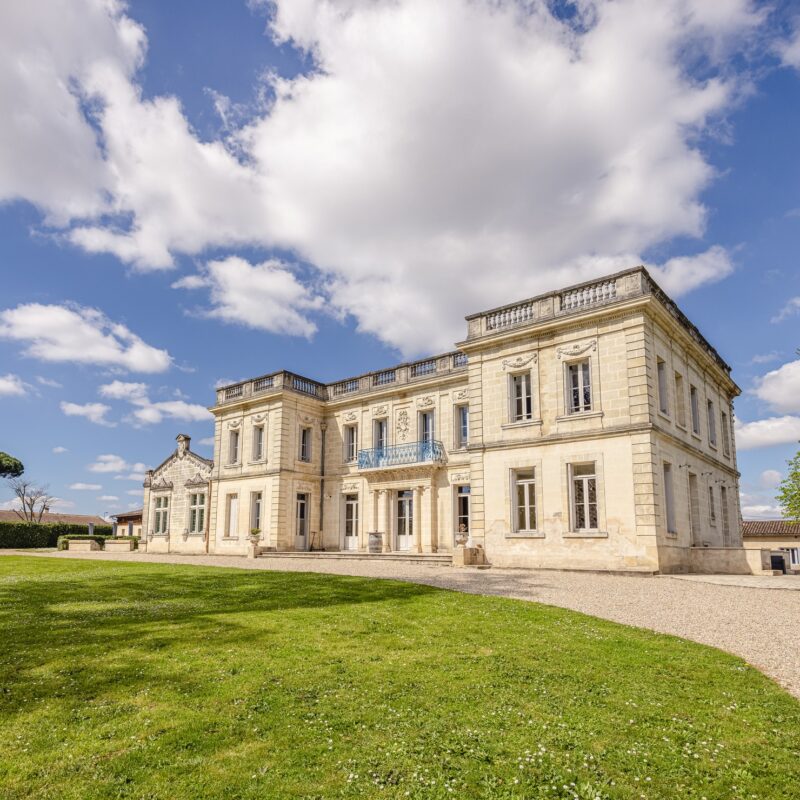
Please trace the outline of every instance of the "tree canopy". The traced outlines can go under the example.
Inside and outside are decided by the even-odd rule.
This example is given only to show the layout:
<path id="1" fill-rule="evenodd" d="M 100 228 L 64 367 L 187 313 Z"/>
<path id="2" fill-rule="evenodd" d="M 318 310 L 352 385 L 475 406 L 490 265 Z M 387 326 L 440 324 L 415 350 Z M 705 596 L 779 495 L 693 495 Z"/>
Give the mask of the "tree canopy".
<path id="1" fill-rule="evenodd" d="M 0 478 L 10 478 L 17 477 L 24 473 L 24 467 L 21 461 L 6 453 L 0 451 Z"/>
<path id="2" fill-rule="evenodd" d="M 780 485 L 777 499 L 781 506 L 786 519 L 800 523 L 800 452 L 798 452 L 793 459 L 787 462 L 788 466 L 788 473 Z"/>

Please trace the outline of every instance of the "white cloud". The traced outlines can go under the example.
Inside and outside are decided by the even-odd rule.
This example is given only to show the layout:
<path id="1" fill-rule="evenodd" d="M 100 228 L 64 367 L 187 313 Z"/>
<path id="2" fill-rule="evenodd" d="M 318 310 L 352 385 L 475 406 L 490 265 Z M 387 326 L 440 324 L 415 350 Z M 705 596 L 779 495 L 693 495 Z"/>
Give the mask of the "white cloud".
<path id="1" fill-rule="evenodd" d="M 126 419 L 136 425 L 158 424 L 166 418 L 178 421 L 207 421 L 211 418 L 211 414 L 205 406 L 188 402 L 183 399 L 153 402 L 149 398 L 149 386 L 144 383 L 125 382 L 117 380 L 99 387 L 99 394 L 106 398 L 126 400 L 135 407 Z"/>
<path id="2" fill-rule="evenodd" d="M 771 351 L 771 352 L 762 354 L 758 354 L 752 357 L 751 362 L 753 364 L 766 364 L 780 359 L 780 353 L 776 351 Z"/>
<path id="3" fill-rule="evenodd" d="M 62 388 L 62 384 L 55 380 L 51 379 L 41 376 L 37 376 L 36 379 L 39 384 L 47 387 L 54 388 Z"/>
<path id="4" fill-rule="evenodd" d="M 781 309 L 778 314 L 771 318 L 771 323 L 779 323 L 790 317 L 800 313 L 800 297 L 794 297 L 789 300 Z"/>
<path id="5" fill-rule="evenodd" d="M 754 393 L 774 411 L 788 413 L 800 413 L 800 360 L 795 360 L 767 373 L 756 382 Z"/>
<path id="6" fill-rule="evenodd" d="M 142 470 L 114 476 L 114 480 L 123 480 L 132 481 L 136 482 L 141 483 L 145 480 L 145 470 L 144 465 L 134 465 L 143 467 Z"/>
<path id="7" fill-rule="evenodd" d="M 746 519 L 778 519 L 782 518 L 782 509 L 776 504 L 756 504 L 754 505 L 746 505 L 742 506 L 742 516 Z"/>
<path id="8" fill-rule="evenodd" d="M 766 489 L 774 489 L 778 487 L 783 478 L 782 473 L 777 470 L 769 469 L 761 472 L 760 479 L 761 486 Z"/>
<path id="9" fill-rule="evenodd" d="M 20 377 L 10 373 L 0 377 L 0 396 L 22 396 L 26 394 L 25 384 Z"/>
<path id="10" fill-rule="evenodd" d="M 61 446 L 57 446 L 52 448 L 52 453 L 55 454 L 62 454 L 68 452 L 68 448 Z"/>
<path id="11" fill-rule="evenodd" d="M 735 426 L 736 443 L 739 450 L 746 450 L 791 443 L 800 441 L 800 416 L 780 416 L 749 422 L 744 422 L 737 420 Z"/>
<path id="12" fill-rule="evenodd" d="M 89 483 L 78 482 L 70 485 L 69 488 L 72 490 L 85 491 L 83 490 L 94 491 L 98 491 L 102 489 L 102 485 Z"/>
<path id="13" fill-rule="evenodd" d="M 119 497 L 112 495 L 103 495 L 96 498 L 100 501 L 110 502 L 119 501 Z"/>
<path id="14" fill-rule="evenodd" d="M 126 494 L 130 496 L 142 497 L 143 493 L 141 489 L 131 489 L 133 490 L 128 490 L 127 489 Z"/>
<path id="15" fill-rule="evenodd" d="M 100 403 L 94 403 L 78 404 L 71 402 L 61 401 L 60 406 L 63 413 L 68 416 L 80 416 L 95 424 L 108 427 L 115 427 L 117 423 L 107 420 L 106 416 L 111 409 L 108 405 Z"/>
<path id="16" fill-rule="evenodd" d="M 269 77 L 273 101 L 249 123 L 240 124 L 223 97 L 215 100 L 228 125 L 225 140 L 199 141 L 174 97 L 143 98 L 135 75 L 146 45 L 144 33 L 116 3 L 31 1 L 23 5 L 6 3 L 0 11 L 0 60 L 4 106 L 21 110 L 6 121 L 0 142 L 8 155 L 11 179 L 0 185 L 0 197 L 23 197 L 39 205 L 70 240 L 91 252 L 110 252 L 141 269 L 170 267 L 176 254 L 249 245 L 281 248 L 316 267 L 320 275 L 266 274 L 266 297 L 291 300 L 273 323 L 256 308 L 243 323 L 308 336 L 319 283 L 336 311 L 353 314 L 360 328 L 409 353 L 448 347 L 463 334 L 462 314 L 638 263 L 643 252 L 674 237 L 702 235 L 707 213 L 701 198 L 714 173 L 697 143 L 741 97 L 748 79 L 736 59 L 766 16 L 747 0 L 585 0 L 572 21 L 553 16 L 549 4 L 512 0 L 282 0 L 269 3 L 273 39 L 307 50 L 315 67 L 293 78 Z M 671 292 L 682 292 L 729 273 L 732 265 L 725 250 L 715 246 L 697 256 L 674 259 L 653 269 Z M 239 281 L 221 276 L 212 288 L 211 313 L 230 321 L 246 302 Z M 195 276 L 176 282 L 181 288 L 200 286 Z M 701 78 L 686 62 L 703 63 Z M 262 265 L 238 267 L 246 275 Z"/>
<path id="17" fill-rule="evenodd" d="M 98 473 L 117 472 L 122 472 L 131 468 L 129 464 L 120 456 L 113 454 L 104 454 L 98 456 L 95 462 L 91 464 L 87 467 L 89 471 Z"/>
<path id="18" fill-rule="evenodd" d="M 100 386 L 98 391 L 101 396 L 111 399 L 121 399 L 133 402 L 140 400 L 146 397 L 148 390 L 148 385 L 144 383 L 126 382 L 115 380 L 112 383 Z"/>
<path id="19" fill-rule="evenodd" d="M 200 445 L 213 447 L 215 443 L 214 437 L 207 437 L 199 440 L 198 444 Z"/>
<path id="20" fill-rule="evenodd" d="M 795 27 L 790 37 L 779 43 L 776 48 L 783 64 L 800 70 L 800 16 L 796 21 Z"/>
<path id="21" fill-rule="evenodd" d="M 203 275 L 188 276 L 172 284 L 173 288 L 196 288 L 206 285 L 210 291 L 211 306 L 198 312 L 204 316 L 220 319 L 229 323 L 272 332 L 310 337 L 316 330 L 316 326 L 305 316 L 304 312 L 320 309 L 325 301 L 302 284 L 283 262 L 273 260 L 254 265 L 239 257 L 230 257 L 226 259 L 208 262 Z"/>
<path id="22" fill-rule="evenodd" d="M 168 369 L 172 360 L 168 352 L 149 345 L 123 325 L 112 321 L 96 309 L 55 305 L 44 305 L 32 303 L 0 312 L 0 338 L 26 343 L 25 355 L 48 362 L 68 362 L 120 367 L 127 370 L 142 372 L 162 372 Z"/>

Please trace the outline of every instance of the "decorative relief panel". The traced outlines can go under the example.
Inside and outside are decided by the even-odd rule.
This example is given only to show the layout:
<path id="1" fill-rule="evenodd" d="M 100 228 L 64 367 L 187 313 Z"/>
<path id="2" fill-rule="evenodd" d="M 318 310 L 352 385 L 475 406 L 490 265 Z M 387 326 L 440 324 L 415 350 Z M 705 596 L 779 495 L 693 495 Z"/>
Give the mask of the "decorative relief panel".
<path id="1" fill-rule="evenodd" d="M 433 396 L 425 396 L 417 400 L 417 406 L 421 408 L 429 407 L 434 406 L 436 401 Z"/>
<path id="2" fill-rule="evenodd" d="M 358 483 L 354 482 L 349 483 L 343 483 L 341 488 L 343 492 L 357 492 L 360 488 Z"/>
<path id="3" fill-rule="evenodd" d="M 357 413 L 353 411 L 349 411 L 343 415 L 344 422 L 349 422 L 356 421 L 358 417 Z"/>
<path id="4" fill-rule="evenodd" d="M 235 429 L 239 427 L 241 424 L 241 420 L 236 419 L 229 422 L 229 428 Z"/>
<path id="5" fill-rule="evenodd" d="M 388 415 L 388 405 L 380 405 L 373 408 L 373 416 L 378 417 L 384 417 Z"/>
<path id="6" fill-rule="evenodd" d="M 266 413 L 262 414 L 258 414 L 253 416 L 253 418 L 254 422 L 259 423 L 263 422 L 266 419 L 267 415 Z"/>
<path id="7" fill-rule="evenodd" d="M 454 392 L 453 397 L 455 401 L 464 400 L 468 399 L 468 390 L 467 388 Z"/>
<path id="8" fill-rule="evenodd" d="M 173 489 L 173 483 L 170 481 L 168 481 L 162 477 L 157 479 L 151 483 L 151 487 L 150 487 L 152 491 L 162 491 L 169 490 Z"/>
<path id="9" fill-rule="evenodd" d="M 597 339 L 584 343 L 576 343 L 572 345 L 558 347 L 557 350 L 558 358 L 560 359 L 565 357 L 569 358 L 578 356 L 590 350 L 592 351 L 596 351 L 597 345 Z"/>
<path id="10" fill-rule="evenodd" d="M 452 473 L 449 477 L 451 483 L 462 483 L 469 482 L 470 478 L 470 472 L 459 472 L 457 473 Z"/>
<path id="11" fill-rule="evenodd" d="M 520 369 L 531 363 L 537 363 L 537 353 L 530 354 L 520 354 L 514 358 L 504 359 L 502 362 L 502 367 L 504 370 L 509 369 Z"/>
<path id="12" fill-rule="evenodd" d="M 410 429 L 410 418 L 407 410 L 403 409 L 398 414 L 396 430 L 399 441 L 404 442 L 407 440 Z"/>

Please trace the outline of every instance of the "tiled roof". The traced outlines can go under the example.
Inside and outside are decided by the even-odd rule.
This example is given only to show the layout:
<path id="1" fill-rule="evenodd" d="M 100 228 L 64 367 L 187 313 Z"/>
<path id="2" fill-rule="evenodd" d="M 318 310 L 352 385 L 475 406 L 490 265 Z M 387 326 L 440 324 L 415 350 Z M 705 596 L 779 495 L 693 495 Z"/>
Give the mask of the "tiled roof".
<path id="1" fill-rule="evenodd" d="M 81 525 L 87 525 L 90 523 L 107 526 L 110 524 L 108 520 L 103 519 L 102 517 L 91 515 L 44 513 L 41 519 L 41 523 L 57 523 Z M 12 510 L 0 510 L 0 522 L 19 522 L 24 521 Z"/>
<path id="2" fill-rule="evenodd" d="M 785 536 L 800 536 L 800 523 L 796 523 L 784 520 L 744 520 L 742 524 L 743 537 L 762 537 Z"/>
<path id="3" fill-rule="evenodd" d="M 143 509 L 141 508 L 113 515 L 112 514 L 112 518 L 119 522 L 120 521 L 133 521 L 140 520 L 143 516 Z"/>

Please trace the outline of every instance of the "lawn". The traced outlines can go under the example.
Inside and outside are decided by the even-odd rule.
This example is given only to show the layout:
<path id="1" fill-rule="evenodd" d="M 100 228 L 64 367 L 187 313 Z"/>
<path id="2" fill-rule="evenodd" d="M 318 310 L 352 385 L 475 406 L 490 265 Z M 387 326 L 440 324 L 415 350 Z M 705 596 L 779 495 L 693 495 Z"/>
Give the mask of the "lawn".
<path id="1" fill-rule="evenodd" d="M 271 798 L 797 798 L 800 781 L 800 705 L 775 684 L 737 658 L 703 646 L 540 605 L 499 598 L 463 595 L 411 584 L 321 575 L 5 556 L 0 559 L 0 797 L 48 799 L 137 798 L 152 800 Z"/>

